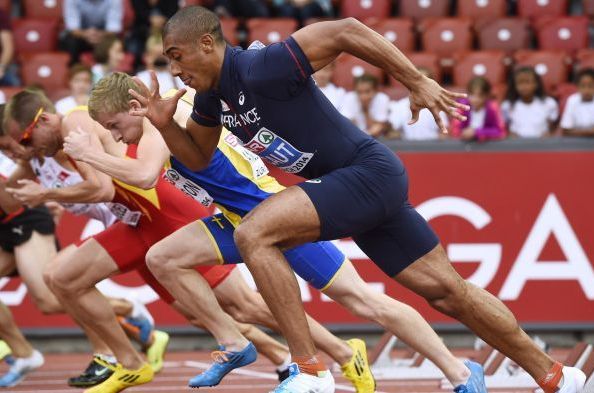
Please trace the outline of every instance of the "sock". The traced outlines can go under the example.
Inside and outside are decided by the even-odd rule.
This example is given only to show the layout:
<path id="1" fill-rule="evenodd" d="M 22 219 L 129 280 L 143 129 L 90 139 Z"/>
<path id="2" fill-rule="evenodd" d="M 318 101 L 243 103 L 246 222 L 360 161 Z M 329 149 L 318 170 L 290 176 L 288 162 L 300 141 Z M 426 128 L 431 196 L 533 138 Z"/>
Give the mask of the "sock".
<path id="1" fill-rule="evenodd" d="M 544 377 L 537 381 L 537 384 L 543 389 L 545 393 L 555 393 L 562 384 L 563 375 L 562 372 L 563 365 L 559 362 L 555 362 L 551 368 Z"/>
<path id="2" fill-rule="evenodd" d="M 130 301 L 132 305 L 132 309 L 130 315 L 128 316 L 134 319 L 144 319 L 144 318 L 148 319 L 151 323 L 151 324 L 155 324 L 151 314 L 147 312 L 149 311 L 140 303 L 140 301 L 136 299 L 131 297 L 129 301 Z"/>
<path id="3" fill-rule="evenodd" d="M 315 355 L 311 357 L 305 356 L 293 356 L 292 359 L 297 365 L 300 371 L 304 373 L 312 375 L 317 377 L 319 372 L 323 372 L 328 370 L 323 361 L 317 359 Z"/>
<path id="4" fill-rule="evenodd" d="M 277 366 L 276 370 L 280 372 L 281 372 L 287 369 L 289 366 L 291 362 L 291 356 L 292 355 L 288 354 L 284 361 L 279 365 Z"/>
<path id="5" fill-rule="evenodd" d="M 117 360 L 115 356 L 111 354 L 107 354 L 95 353 L 94 356 L 99 358 L 107 362 L 112 364 L 116 364 L 117 362 Z"/>

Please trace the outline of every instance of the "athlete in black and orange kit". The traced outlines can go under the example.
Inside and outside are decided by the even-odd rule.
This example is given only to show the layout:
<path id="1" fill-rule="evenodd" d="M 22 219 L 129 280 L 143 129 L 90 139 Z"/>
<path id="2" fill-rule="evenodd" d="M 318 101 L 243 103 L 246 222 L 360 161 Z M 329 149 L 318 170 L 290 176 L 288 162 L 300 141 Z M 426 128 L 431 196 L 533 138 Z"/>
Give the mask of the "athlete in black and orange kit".
<path id="1" fill-rule="evenodd" d="M 231 318 L 221 310 L 211 290 L 230 273 L 231 268 L 221 267 L 199 270 L 204 274 L 191 284 L 199 289 L 202 308 L 199 316 L 192 316 L 163 289 L 144 265 L 144 256 L 151 245 L 186 224 L 209 214 L 203 207 L 188 198 L 165 180 L 159 180 L 150 190 L 144 190 L 115 181 L 82 163 L 75 163 L 85 182 L 52 192 L 61 192 L 60 202 L 112 202 L 112 211 L 121 220 L 101 233 L 63 251 L 46 270 L 46 281 L 68 312 L 78 321 L 91 327 L 110 347 L 120 363 L 114 367 L 112 377 L 87 392 L 116 392 L 128 387 L 143 384 L 153 379 L 153 372 L 126 338 L 105 298 L 95 288 L 96 283 L 114 274 L 136 269 L 152 288 L 166 301 L 191 320 L 199 319 L 202 325 L 213 334 L 220 344 L 231 350 L 244 350 L 250 347 L 254 361 L 257 353 Z M 114 141 L 109 133 L 91 120 L 85 108 L 73 111 L 65 117 L 56 114 L 50 101 L 39 92 L 23 91 L 12 98 L 6 109 L 7 129 L 15 139 L 21 140 L 25 129 L 30 130 L 31 145 L 40 154 L 51 157 L 61 149 L 64 136 L 77 127 L 95 131 L 104 149 L 116 157 L 129 157 L 129 165 L 141 164 L 141 158 L 155 153 L 155 143 L 164 143 L 157 131 L 154 138 L 146 134 L 130 148 Z"/>

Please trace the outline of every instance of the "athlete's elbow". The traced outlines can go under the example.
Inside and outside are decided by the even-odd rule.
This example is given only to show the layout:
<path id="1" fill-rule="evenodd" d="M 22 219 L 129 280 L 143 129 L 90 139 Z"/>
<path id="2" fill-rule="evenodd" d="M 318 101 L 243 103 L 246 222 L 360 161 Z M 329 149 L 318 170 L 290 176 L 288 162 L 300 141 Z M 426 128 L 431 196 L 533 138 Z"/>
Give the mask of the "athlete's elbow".
<path id="1" fill-rule="evenodd" d="M 159 174 L 155 175 L 151 173 L 146 173 L 139 177 L 139 178 L 136 185 L 138 187 L 146 190 L 151 189 L 155 187 L 158 180 Z"/>
<path id="2" fill-rule="evenodd" d="M 355 18 L 353 17 L 349 17 L 347 18 L 336 21 L 337 35 L 335 35 L 335 39 L 340 40 L 344 39 L 349 40 L 353 37 L 361 37 L 361 30 L 365 28 L 365 25 Z"/>
<path id="3" fill-rule="evenodd" d="M 114 189 L 98 188 L 93 192 L 91 200 L 88 202 L 93 203 L 111 202 L 113 200 L 114 194 Z"/>

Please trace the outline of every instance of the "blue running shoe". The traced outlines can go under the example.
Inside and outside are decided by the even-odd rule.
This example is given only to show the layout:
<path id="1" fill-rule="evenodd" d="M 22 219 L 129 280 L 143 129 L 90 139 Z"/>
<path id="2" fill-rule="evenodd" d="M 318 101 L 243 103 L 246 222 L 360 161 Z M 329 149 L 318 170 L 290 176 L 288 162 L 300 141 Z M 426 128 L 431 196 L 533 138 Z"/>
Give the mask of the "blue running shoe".
<path id="1" fill-rule="evenodd" d="M 226 375 L 234 369 L 245 366 L 255 361 L 257 357 L 257 351 L 254 345 L 250 341 L 249 344 L 242 350 L 238 352 L 233 352 L 225 351 L 225 346 L 220 346 L 218 351 L 214 351 L 211 355 L 214 361 L 210 368 L 209 368 L 202 373 L 189 380 L 189 386 L 194 388 L 218 385 L 224 377 Z"/>
<path id="2" fill-rule="evenodd" d="M 32 355 L 27 358 L 16 358 L 6 374 L 3 375 L 0 379 L 0 388 L 12 387 L 17 385 L 22 381 L 26 374 L 42 366 L 44 362 L 44 359 L 41 353 L 36 350 L 34 350 Z"/>
<path id="3" fill-rule="evenodd" d="M 140 341 L 143 346 L 148 346 L 149 341 L 152 335 L 154 329 L 154 325 L 149 319 L 141 317 L 142 318 L 138 318 L 126 317 L 125 322 L 137 328 L 139 332 Z"/>
<path id="4" fill-rule="evenodd" d="M 454 388 L 454 393 L 487 393 L 487 390 L 484 377 L 484 372 L 483 367 L 479 364 L 475 362 L 467 360 L 464 364 L 471 370 L 471 375 L 465 385 L 459 385 Z"/>

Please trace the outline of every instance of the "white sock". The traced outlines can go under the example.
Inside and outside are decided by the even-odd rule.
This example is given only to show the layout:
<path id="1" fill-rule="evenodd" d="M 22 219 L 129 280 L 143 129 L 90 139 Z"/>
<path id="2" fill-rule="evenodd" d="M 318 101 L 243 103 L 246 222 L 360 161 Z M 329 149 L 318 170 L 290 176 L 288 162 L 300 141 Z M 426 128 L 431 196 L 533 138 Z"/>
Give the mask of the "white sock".
<path id="1" fill-rule="evenodd" d="M 146 307 L 137 299 L 136 298 L 131 296 L 128 300 L 130 301 L 133 307 L 129 316 L 134 319 L 141 319 L 145 318 L 147 319 L 152 323 L 154 323 L 152 316 L 148 311 Z"/>
<path id="2" fill-rule="evenodd" d="M 276 370 L 280 372 L 281 372 L 287 369 L 291 363 L 291 357 L 290 352 L 285 359 L 281 364 L 277 366 Z"/>
<path id="3" fill-rule="evenodd" d="M 98 357 L 103 360 L 107 362 L 112 364 L 116 364 L 117 362 L 117 360 L 115 356 L 111 354 L 109 354 L 95 353 L 94 356 Z"/>

